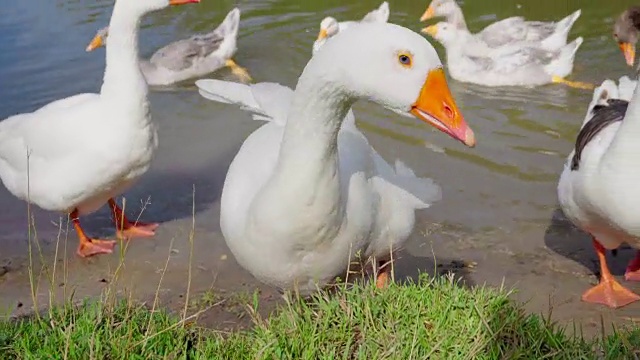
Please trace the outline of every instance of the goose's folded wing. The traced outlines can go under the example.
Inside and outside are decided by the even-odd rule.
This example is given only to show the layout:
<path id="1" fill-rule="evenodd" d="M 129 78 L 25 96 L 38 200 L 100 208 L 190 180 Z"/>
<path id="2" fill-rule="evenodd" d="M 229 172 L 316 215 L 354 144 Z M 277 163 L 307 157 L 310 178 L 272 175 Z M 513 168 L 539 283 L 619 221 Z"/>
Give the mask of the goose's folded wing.
<path id="1" fill-rule="evenodd" d="M 84 135 L 82 126 L 73 126 L 73 121 L 68 120 L 76 115 L 68 115 L 68 109 L 72 107 L 70 103 L 80 104 L 81 98 L 71 98 L 54 102 L 34 112 L 15 115 L 0 122 L 0 166 L 5 170 L 9 167 L 14 171 L 26 174 L 29 162 L 32 166 L 41 166 L 41 162 L 52 163 L 72 157 L 77 153 L 77 142 L 69 140 L 79 138 Z"/>
<path id="2" fill-rule="evenodd" d="M 199 59 L 203 59 L 218 49 L 224 38 L 215 32 L 212 33 L 192 36 L 191 38 L 174 42 L 160 49 L 151 57 L 150 62 L 156 65 L 175 71 L 179 71 L 187 69 L 193 66 L 195 61 Z"/>
<path id="3" fill-rule="evenodd" d="M 482 31 L 484 33 L 497 33 L 508 32 L 515 27 L 521 27 L 525 22 L 524 18 L 519 16 L 515 17 L 511 17 L 497 21 L 485 27 Z"/>
<path id="4" fill-rule="evenodd" d="M 541 59 L 536 57 L 536 52 L 531 49 L 524 48 L 522 49 L 517 49 L 511 52 L 503 54 L 493 59 L 492 63 L 485 65 L 486 69 L 497 73 L 508 74 L 513 72 L 524 66 L 542 63 Z"/>
<path id="5" fill-rule="evenodd" d="M 484 28 L 479 34 L 482 40 L 491 46 L 501 46 L 513 41 L 524 40 L 526 36 L 526 25 L 523 17 L 511 17 L 493 23 Z"/>

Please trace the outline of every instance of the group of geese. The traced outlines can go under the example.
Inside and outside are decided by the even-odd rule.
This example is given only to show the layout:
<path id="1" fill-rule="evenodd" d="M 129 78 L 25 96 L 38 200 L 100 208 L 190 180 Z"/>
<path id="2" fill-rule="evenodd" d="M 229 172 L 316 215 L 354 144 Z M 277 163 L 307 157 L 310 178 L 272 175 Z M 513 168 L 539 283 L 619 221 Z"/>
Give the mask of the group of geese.
<path id="1" fill-rule="evenodd" d="M 248 72 L 234 62 L 240 9 L 233 9 L 215 31 L 173 43 L 155 53 L 149 61 L 138 59 L 138 26 L 146 13 L 201 0 L 116 0 L 108 28 L 100 29 L 86 50 L 106 47 L 106 64 L 101 92 L 76 95 L 50 103 L 33 112 L 15 115 L 0 122 L 0 179 L 11 193 L 44 209 L 69 214 L 79 238 L 77 254 L 82 257 L 112 253 L 116 242 L 87 236 L 78 218 L 109 204 L 118 238 L 151 237 L 158 225 L 129 220 L 115 201 L 148 170 L 159 140 L 149 112 L 148 85 L 164 85 L 197 77 L 227 66 L 242 79 L 242 83 L 201 78 L 194 83 L 204 98 L 241 107 L 252 114 L 253 119 L 266 122 L 246 139 L 228 169 L 221 198 L 220 226 L 226 242 L 238 263 L 261 281 L 282 289 L 292 288 L 306 295 L 331 282 L 359 255 L 374 271 L 379 288 L 387 284 L 393 251 L 402 246 L 414 228 L 416 210 L 428 208 L 441 198 L 440 187 L 429 178 L 421 178 L 399 160 L 390 165 L 376 152 L 356 126 L 351 106 L 360 99 L 367 99 L 404 116 L 420 119 L 471 148 L 476 139 L 450 92 L 442 64 L 433 46 L 420 34 L 388 22 L 389 7 L 386 1 L 359 21 L 340 22 L 330 17 L 323 20 L 309 60 L 294 90 L 272 82 L 252 84 Z M 583 300 L 618 307 L 640 299 L 615 281 L 607 269 L 603 252 L 626 243 L 640 249 L 640 194 L 633 189 L 640 181 L 640 172 L 634 169 L 635 154 L 640 152 L 640 93 L 634 92 L 637 82 L 624 77 L 618 85 L 607 79 L 595 91 L 574 150 L 569 156 L 557 190 L 563 210 L 576 225 L 592 234 L 602 267 L 601 283 L 584 294 Z M 580 14 L 579 10 L 556 24 L 511 18 L 495 23 L 478 34 L 469 34 L 459 7 L 452 0 L 433 0 L 422 19 L 444 15 L 448 21 L 423 30 L 444 42 L 447 50 L 475 52 L 455 57 L 468 64 L 498 62 L 511 52 L 500 49 L 520 47 L 521 52 L 565 52 L 568 30 Z M 616 24 L 616 35 L 627 60 L 633 63 L 640 9 L 625 11 Z M 640 280 L 640 254 L 628 267 L 626 280 Z M 446 33 L 453 29 L 470 46 L 457 46 Z M 557 55 L 571 64 L 581 38 L 577 39 L 569 55 Z M 450 72 L 455 75 L 454 57 L 448 56 Z"/>
<path id="2" fill-rule="evenodd" d="M 553 83 L 564 83 L 574 87 L 593 88 L 586 84 L 563 79 L 571 74 L 576 53 L 583 41 L 582 36 L 567 44 L 568 35 L 572 27 L 581 14 L 581 10 L 577 10 L 558 22 L 527 21 L 522 17 L 512 17 L 498 21 L 488 26 L 478 33 L 472 34 L 468 29 L 460 6 L 453 0 L 433 0 L 421 18 L 421 22 L 436 17 L 443 17 L 447 20 L 427 27 L 421 30 L 439 42 L 446 48 L 447 67 L 451 76 L 458 81 L 490 86 L 535 86 Z"/>

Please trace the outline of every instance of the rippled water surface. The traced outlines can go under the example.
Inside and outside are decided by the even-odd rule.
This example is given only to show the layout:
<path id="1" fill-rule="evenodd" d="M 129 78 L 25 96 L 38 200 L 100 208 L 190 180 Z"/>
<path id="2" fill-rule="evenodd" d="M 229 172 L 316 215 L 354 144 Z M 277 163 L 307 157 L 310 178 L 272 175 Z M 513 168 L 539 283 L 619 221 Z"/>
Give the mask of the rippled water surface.
<path id="1" fill-rule="evenodd" d="M 516 88 L 488 88 L 451 81 L 452 90 L 466 118 L 477 134 L 478 147 L 467 149 L 424 124 L 399 117 L 375 105 L 363 102 L 356 105 L 358 122 L 379 151 L 389 159 L 398 157 L 408 162 L 419 174 L 432 176 L 445 186 L 445 203 L 434 216 L 471 226 L 509 226 L 514 221 L 535 221 L 546 216 L 546 208 L 556 203 L 552 184 L 556 182 L 563 158 L 569 152 L 591 92 L 554 85 L 534 89 Z M 97 29 L 108 23 L 113 1 L 67 1 L 32 0 L 11 2 L 0 11 L 0 119 L 16 113 L 31 111 L 53 100 L 78 93 L 99 91 L 104 67 L 104 50 L 85 53 L 84 48 Z M 293 87 L 311 53 L 311 46 L 323 16 L 332 15 L 341 20 L 357 19 L 378 5 L 378 1 L 325 2 L 317 1 L 246 1 L 235 4 L 227 1 L 202 0 L 202 4 L 171 9 L 151 14 L 144 19 L 141 32 L 141 55 L 149 56 L 163 44 L 215 27 L 234 4 L 242 9 L 237 61 L 248 69 L 257 81 L 275 81 Z M 161 126 L 160 151 L 147 182 L 163 182 L 162 176 L 169 176 L 171 183 L 188 183 L 196 177 L 212 177 L 212 172 L 225 168 L 224 163 L 211 167 L 222 154 L 228 155 L 236 150 L 240 142 L 257 124 L 233 109 L 208 102 L 194 93 L 191 81 L 169 89 L 160 89 L 152 94 L 155 119 Z M 617 77 L 628 71 L 610 34 L 613 19 L 625 4 L 578 1 L 539 1 L 535 4 L 498 1 L 469 2 L 463 5 L 469 26 L 473 32 L 496 19 L 511 15 L 521 15 L 537 19 L 558 19 L 580 7 L 583 12 L 569 37 L 583 36 L 585 41 L 578 53 L 572 78 L 584 81 L 599 82 L 608 77 Z M 419 31 L 421 25 L 417 20 L 427 4 L 413 1 L 390 1 L 391 21 Z M 185 197 L 174 187 L 164 189 L 158 184 L 159 191 L 172 193 L 160 195 L 136 187 L 133 192 L 150 196 L 156 200 Z M 21 217 L 23 213 L 3 212 L 0 217 L 2 223 L 11 223 Z M 224 70 L 211 76 L 226 78 L 232 76 Z M 15 203 L 3 189 L 3 202 Z M 203 192 L 211 185 L 200 179 Z M 444 60 L 443 48 L 437 46 Z"/>
<path id="2" fill-rule="evenodd" d="M 570 151 L 592 93 L 555 84 L 534 89 L 514 88 L 489 88 L 450 81 L 450 85 L 465 117 L 476 133 L 477 148 L 469 149 L 422 123 L 398 116 L 374 104 L 363 102 L 356 104 L 355 112 L 359 125 L 375 148 L 390 161 L 400 157 L 420 175 L 432 177 L 443 186 L 444 200 L 422 216 L 430 222 L 443 222 L 471 229 L 503 229 L 515 231 L 523 224 L 547 224 L 556 206 L 555 186 L 565 157 Z M 96 30 L 107 24 L 113 4 L 112 0 L 24 0 L 6 2 L 0 9 L 0 119 L 18 113 L 31 111 L 53 100 L 79 93 L 99 91 L 104 67 L 104 49 L 86 53 L 84 49 Z M 194 90 L 193 81 L 188 81 L 172 88 L 154 90 L 151 95 L 154 118 L 160 129 L 160 147 L 151 171 L 128 194 L 135 199 L 151 197 L 152 203 L 146 214 L 156 220 L 165 221 L 190 218 L 194 185 L 196 190 L 196 213 L 219 206 L 219 195 L 227 166 L 245 137 L 259 125 L 241 111 L 202 99 Z M 260 0 L 234 2 L 217 0 L 202 0 L 201 4 L 170 9 L 149 15 L 143 21 L 140 35 L 141 55 L 146 58 L 166 43 L 214 28 L 234 5 L 242 10 L 236 61 L 248 69 L 256 81 L 274 81 L 293 87 L 307 61 L 322 18 L 330 14 L 340 20 L 358 19 L 380 4 L 377 0 L 326 1 Z M 538 20 L 558 20 L 580 7 L 583 13 L 570 34 L 570 40 L 580 35 L 586 40 L 578 52 L 571 79 L 595 83 L 631 73 L 610 34 L 614 18 L 633 1 L 512 1 L 485 0 L 464 2 L 463 7 L 470 30 L 477 31 L 496 19 L 517 15 Z M 0 188 L 0 236 L 3 255 L 23 252 L 26 245 L 26 205 Z M 390 0 L 390 21 L 418 31 L 423 25 L 418 20 L 427 5 L 426 1 Z M 55 227 L 46 227 L 48 220 L 57 221 L 58 215 L 36 211 L 36 216 L 47 220 L 40 229 L 44 237 L 55 233 Z M 201 225 L 212 232 L 218 232 L 217 210 L 199 220 Z M 94 217 L 94 227 L 109 226 L 104 210 Z M 218 78 L 233 78 L 226 69 L 210 76 Z M 437 45 L 441 58 L 445 60 L 443 48 Z M 347 61 L 361 61 L 365 59 L 343 59 Z"/>

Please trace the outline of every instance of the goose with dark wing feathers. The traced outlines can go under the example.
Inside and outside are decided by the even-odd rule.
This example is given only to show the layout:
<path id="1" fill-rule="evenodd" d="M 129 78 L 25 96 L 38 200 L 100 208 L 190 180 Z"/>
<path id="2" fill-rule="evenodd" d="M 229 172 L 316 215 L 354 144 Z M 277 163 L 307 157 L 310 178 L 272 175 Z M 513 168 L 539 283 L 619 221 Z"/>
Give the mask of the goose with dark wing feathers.
<path id="1" fill-rule="evenodd" d="M 600 263 L 600 283 L 585 292 L 582 296 L 582 301 L 602 304 L 615 308 L 640 300 L 640 296 L 623 287 L 612 275 L 607 265 L 605 255 L 606 248 L 613 251 L 625 242 L 635 248 L 640 249 L 640 221 L 637 214 L 640 209 L 640 192 L 637 185 L 640 181 L 640 173 L 636 155 L 640 150 L 640 143 L 637 139 L 640 135 L 640 94 L 635 88 L 638 83 L 625 76 L 620 79 L 617 86 L 613 80 L 605 80 L 595 91 L 573 151 L 568 157 L 558 184 L 558 196 L 561 207 L 566 217 L 578 227 L 592 236 L 592 241 Z M 640 250 L 636 257 L 628 264 L 625 275 L 625 281 L 640 281 Z"/>

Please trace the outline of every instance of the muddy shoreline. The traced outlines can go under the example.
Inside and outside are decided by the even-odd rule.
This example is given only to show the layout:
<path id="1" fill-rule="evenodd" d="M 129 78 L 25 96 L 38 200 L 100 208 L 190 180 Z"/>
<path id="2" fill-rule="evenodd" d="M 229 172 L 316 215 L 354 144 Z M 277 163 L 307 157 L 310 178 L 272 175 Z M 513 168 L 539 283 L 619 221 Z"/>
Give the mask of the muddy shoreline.
<path id="1" fill-rule="evenodd" d="M 640 304 L 635 304 L 615 310 L 580 302 L 580 294 L 597 281 L 595 256 L 589 246 L 588 236 L 573 228 L 556 209 L 551 226 L 526 224 L 513 231 L 500 229 L 474 230 L 452 225 L 431 223 L 428 218 L 421 217 L 406 248 L 398 254 L 394 270 L 396 281 L 417 277 L 419 271 L 440 275 L 452 272 L 467 286 L 485 285 L 515 289 L 514 298 L 524 303 L 527 311 L 547 316 L 571 328 L 575 323 L 587 337 L 601 336 L 601 323 L 607 332 L 614 326 L 631 325 L 640 320 Z M 110 256 L 81 259 L 75 256 L 76 237 L 74 232 L 62 232 L 57 259 L 54 263 L 55 241 L 42 244 L 43 257 L 34 253 L 37 305 L 32 301 L 29 270 L 29 259 L 27 255 L 0 259 L 0 306 L 2 318 L 23 316 L 33 311 L 34 305 L 43 310 L 50 304 L 52 288 L 57 303 L 73 294 L 74 302 L 89 297 L 98 297 L 106 288 L 117 289 L 119 296 L 130 296 L 137 300 L 152 304 L 157 292 L 160 305 L 175 311 L 182 311 L 186 300 L 189 269 L 191 220 L 185 219 L 164 223 L 154 239 L 132 240 L 127 246 L 126 254 L 119 253 L 120 248 Z M 219 233 L 199 224 L 196 215 L 189 300 L 191 309 L 208 307 L 198 318 L 202 325 L 225 331 L 231 331 L 252 325 L 243 303 L 252 301 L 254 290 L 259 290 L 260 312 L 265 317 L 281 300 L 281 294 L 274 289 L 260 284 L 235 263 Z M 626 262 L 634 255 L 632 249 L 621 249 L 615 258 L 610 259 L 613 275 L 622 276 Z M 640 284 L 625 283 L 632 291 L 640 291 Z M 509 242 L 512 237 L 519 237 L 518 242 Z M 109 219 L 98 217 L 98 223 Z M 568 243 L 566 239 L 575 239 L 575 243 Z M 68 246 L 64 252 L 65 237 Z"/>

